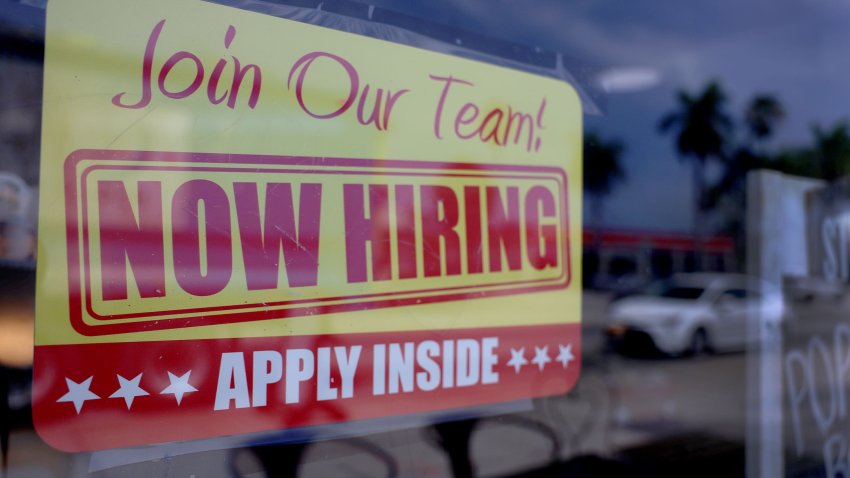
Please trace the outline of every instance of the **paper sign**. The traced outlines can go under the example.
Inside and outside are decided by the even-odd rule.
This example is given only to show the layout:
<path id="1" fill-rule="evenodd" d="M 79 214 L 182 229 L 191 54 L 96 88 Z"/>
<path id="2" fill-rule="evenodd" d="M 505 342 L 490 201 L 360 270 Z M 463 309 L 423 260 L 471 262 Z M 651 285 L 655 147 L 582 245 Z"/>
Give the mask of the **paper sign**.
<path id="1" fill-rule="evenodd" d="M 435 411 L 565 393 L 576 383 L 580 367 L 580 303 L 581 151 L 581 107 L 576 94 L 566 83 L 471 61 L 203 2 L 51 1 L 47 21 L 39 239 L 34 401 L 34 422 L 44 440 L 65 451 L 105 449 Z"/>

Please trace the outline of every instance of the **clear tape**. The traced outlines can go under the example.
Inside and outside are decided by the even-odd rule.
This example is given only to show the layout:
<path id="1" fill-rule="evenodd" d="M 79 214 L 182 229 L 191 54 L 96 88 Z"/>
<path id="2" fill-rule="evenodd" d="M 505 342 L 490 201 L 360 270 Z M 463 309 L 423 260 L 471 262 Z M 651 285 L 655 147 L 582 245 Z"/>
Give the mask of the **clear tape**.
<path id="1" fill-rule="evenodd" d="M 271 0 L 207 0 L 213 3 L 347 32 L 460 57 L 476 60 L 561 80 L 573 86 L 579 95 L 584 114 L 599 115 L 604 113 L 606 93 L 595 79 L 601 69 L 566 57 L 560 53 L 513 43 L 434 23 L 427 20 L 412 17 L 379 7 L 350 0 L 294 0 L 285 5 Z"/>
<path id="2" fill-rule="evenodd" d="M 352 33 L 460 57 L 472 59 L 561 80 L 573 86 L 579 95 L 584 114 L 600 115 L 605 113 L 607 93 L 598 79 L 601 67 L 567 57 L 560 53 L 510 42 L 439 24 L 372 5 L 349 0 L 286 0 L 286 4 L 274 0 L 205 0 L 218 4 Z M 6 16 L 0 7 L 0 23 L 21 28 L 22 15 L 30 33 L 36 32 L 43 38 L 44 19 L 43 12 L 48 0 L 0 0 L 15 11 Z"/>

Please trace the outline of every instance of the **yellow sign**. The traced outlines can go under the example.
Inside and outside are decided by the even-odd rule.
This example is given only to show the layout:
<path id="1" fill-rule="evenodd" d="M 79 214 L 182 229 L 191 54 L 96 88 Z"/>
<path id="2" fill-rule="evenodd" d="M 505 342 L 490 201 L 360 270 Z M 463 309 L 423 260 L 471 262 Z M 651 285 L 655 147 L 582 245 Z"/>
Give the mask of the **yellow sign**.
<path id="1" fill-rule="evenodd" d="M 574 277 L 580 260 L 580 103 L 570 86 L 553 80 L 219 6 L 176 2 L 127 6 L 120 2 L 59 2 L 51 8 L 49 35 L 63 37 L 49 44 L 46 63 L 42 198 L 40 259 L 39 317 L 39 343 L 87 342 L 100 325 L 160 321 L 164 310 L 213 309 L 246 302 L 262 310 L 262 304 L 440 289 L 496 287 L 500 284 Z M 426 321 L 400 319 L 396 310 L 373 310 L 367 323 L 351 324 L 344 314 L 291 318 L 283 329 L 291 333 L 392 330 L 542 323 L 579 319 L 577 287 L 529 296 L 507 296 L 468 305 L 433 303 L 414 315 L 434 315 Z M 204 192 L 186 193 L 195 183 L 211 188 L 224 209 L 205 213 L 227 228 L 226 254 L 197 254 L 215 235 L 193 245 L 195 269 L 189 272 L 174 244 L 174 195 L 179 189 L 201 203 Z M 271 243 L 254 258 L 243 242 L 266 243 L 246 229 L 289 212 L 288 225 L 311 237 L 311 246 L 269 255 Z M 389 222 L 382 230 L 390 240 L 356 238 L 367 243 L 346 257 L 345 199 L 355 201 L 363 219 L 372 212 Z M 138 239 L 154 230 L 163 235 L 159 243 L 127 251 L 126 265 L 108 235 L 104 244 L 100 222 L 103 215 L 125 220 L 120 226 L 139 225 Z M 225 163 L 223 157 L 189 158 L 85 154 L 91 149 L 233 154 L 308 158 L 297 164 L 245 159 L 241 169 Z M 77 234 L 88 233 L 88 243 L 66 235 L 66 186 L 87 188 L 73 206 L 88 218 Z M 256 224 L 239 223 L 240 205 L 254 215 L 277 195 L 287 195 L 287 212 L 271 211 Z M 69 251 L 87 259 L 78 271 L 81 290 L 68 290 L 69 240 L 89 249 Z M 135 339 L 222 336 L 222 332 L 206 328 L 197 331 L 151 332 Z M 377 166 L 352 161 L 312 168 L 310 157 L 407 161 Z M 227 336 L 264 335 L 272 324 L 230 324 Z M 246 260 L 263 261 L 267 283 L 251 285 Z M 163 195 L 149 208 L 138 200 L 155 187 Z M 179 205 L 181 214 L 204 214 L 210 205 Z M 78 310 L 69 311 L 67 296 L 79 293 L 85 299 Z M 129 171 L 116 165 L 134 158 L 148 169 Z M 478 208 L 469 208 L 465 185 L 473 185 Z M 292 208 L 308 195 L 321 194 L 321 200 L 303 207 Z M 70 315 L 80 313 L 79 333 L 72 332 Z M 244 184 L 244 201 L 238 204 L 234 185 Z M 216 225 L 208 221 L 206 228 L 193 228 L 198 239 Z M 560 313 L 516 314 L 531 307 Z M 299 259 L 310 269 L 299 284 Z M 368 210 L 367 196 L 386 203 Z M 267 193 L 269 183 L 286 185 L 279 191 Z M 294 267 L 269 266 L 280 261 L 296 261 Z M 94 21 L 92 12 L 102 19 L 123 18 L 124 22 Z M 158 217 L 158 225 L 144 222 L 150 213 Z M 500 224 L 517 218 L 503 235 Z M 448 204 L 455 217 L 439 216 Z M 227 271 L 216 270 L 217 261 L 228 263 Z M 153 264 L 142 254 L 159 254 Z M 102 200 L 111 206 L 98 214 Z M 361 175 L 339 174 L 360 169 Z"/>
<path id="2" fill-rule="evenodd" d="M 59 366 L 57 346 L 157 343 L 160 350 L 190 341 L 279 337 L 339 337 L 357 333 L 394 333 L 401 340 L 436 331 L 489 331 L 478 343 L 481 379 L 497 377 L 496 367 L 521 370 L 495 349 L 500 330 L 560 331 L 577 343 L 580 315 L 581 203 L 581 106 L 575 91 L 562 81 L 204 2 L 82 0 L 51 2 L 48 8 L 40 201 L 36 342 L 41 362 Z M 51 377 L 57 393 L 36 406 L 42 411 L 73 402 L 70 413 L 83 417 L 76 401 L 85 373 L 73 379 Z M 573 349 L 563 345 L 564 369 Z M 224 364 L 218 351 L 206 359 Z"/>

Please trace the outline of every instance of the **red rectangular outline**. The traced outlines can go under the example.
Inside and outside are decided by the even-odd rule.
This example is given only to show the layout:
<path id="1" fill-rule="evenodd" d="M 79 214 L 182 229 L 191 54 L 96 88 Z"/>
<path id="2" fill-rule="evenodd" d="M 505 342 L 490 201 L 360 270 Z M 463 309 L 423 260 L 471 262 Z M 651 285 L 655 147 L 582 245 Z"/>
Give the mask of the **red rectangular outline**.
<path id="1" fill-rule="evenodd" d="M 497 287 L 546 282 L 560 280 L 566 276 L 566 268 L 557 278 L 550 278 L 498 283 L 461 286 L 454 287 L 390 292 L 349 296 L 302 299 L 277 302 L 248 303 L 229 306 L 205 307 L 120 314 L 105 316 L 98 314 L 94 309 L 92 301 L 91 276 L 89 253 L 87 206 L 87 193 L 85 187 L 88 175 L 95 170 L 136 170 L 175 171 L 236 172 L 261 173 L 330 174 L 396 176 L 457 177 L 484 178 L 535 179 L 554 182 L 559 190 L 564 188 L 557 180 L 551 177 L 524 176 L 503 174 L 494 175 L 490 174 L 449 174 L 417 173 L 342 171 L 280 170 L 276 169 L 224 168 L 194 167 L 132 166 L 95 165 L 85 168 L 80 176 L 81 190 L 80 196 L 83 213 L 81 220 L 82 226 L 85 280 L 85 300 L 87 313 L 96 320 L 114 320 L 161 316 L 240 309 L 250 309 L 263 306 L 272 307 L 296 304 L 306 304 L 377 297 L 385 297 L 397 295 L 466 289 L 475 289 L 483 287 Z"/>
<path id="2" fill-rule="evenodd" d="M 544 166 L 477 164 L 400 160 L 384 160 L 215 153 L 193 153 L 115 150 L 76 150 L 67 157 L 64 165 L 70 318 L 73 328 L 82 335 L 93 336 L 262 320 L 428 303 L 510 295 L 567 288 L 571 282 L 571 268 L 567 176 L 561 168 Z M 556 280 L 563 281 L 555 284 L 537 285 L 541 281 L 550 282 L 554 279 L 541 279 L 484 285 L 490 287 L 518 286 L 508 289 L 468 291 L 482 286 L 461 286 L 452 288 L 400 291 L 352 296 L 297 300 L 273 304 L 278 305 L 305 304 L 300 307 L 257 311 L 237 312 L 206 316 L 205 312 L 222 311 L 258 306 L 254 304 L 152 312 L 102 317 L 93 312 L 91 302 L 88 239 L 84 181 L 90 171 L 109 166 L 91 166 L 83 172 L 78 186 L 76 173 L 77 165 L 83 160 L 94 161 L 103 160 L 142 163 L 150 162 L 197 163 L 232 165 L 261 165 L 335 167 L 388 168 L 406 170 L 446 170 L 502 172 L 504 177 L 519 173 L 555 174 L 560 178 L 563 211 L 562 226 L 564 233 L 564 272 Z M 94 326 L 85 323 L 81 311 L 84 305 L 89 315 L 100 320 L 111 320 L 134 317 L 152 317 L 177 313 L 199 313 L 195 316 L 162 319 L 142 322 L 98 325 Z M 183 167 L 184 169 L 253 172 L 267 172 L 263 170 L 225 166 L 215 168 Z M 394 175 L 388 172 L 334 171 L 311 171 L 315 174 L 369 174 Z M 79 250 L 81 228 L 83 237 L 85 284 L 81 284 Z M 180 166 L 128 165 L 116 169 L 174 169 Z M 404 294 L 421 293 L 446 292 L 437 296 L 392 298 Z M 423 173 L 394 173 L 400 175 L 451 176 L 431 171 Z M 326 301 L 371 299 L 366 301 L 326 305 Z M 78 218 L 77 209 L 82 204 L 83 217 Z M 301 174 L 311 174 L 309 170 L 292 170 Z"/>

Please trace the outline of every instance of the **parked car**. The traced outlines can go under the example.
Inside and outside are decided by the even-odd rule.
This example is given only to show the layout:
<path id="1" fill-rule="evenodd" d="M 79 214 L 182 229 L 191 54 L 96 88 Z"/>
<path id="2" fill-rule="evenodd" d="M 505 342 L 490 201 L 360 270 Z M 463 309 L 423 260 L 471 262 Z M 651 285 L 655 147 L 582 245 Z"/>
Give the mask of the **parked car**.
<path id="1" fill-rule="evenodd" d="M 667 354 L 700 354 L 705 352 L 743 350 L 747 344 L 748 323 L 759 318 L 780 321 L 785 319 L 787 309 L 781 292 L 772 290 L 757 280 L 744 275 L 721 273 L 693 273 L 675 275 L 670 280 L 655 283 L 647 289 L 645 293 L 616 300 L 609 306 L 606 331 L 609 344 L 616 349 L 636 345 L 647 345 Z"/>

